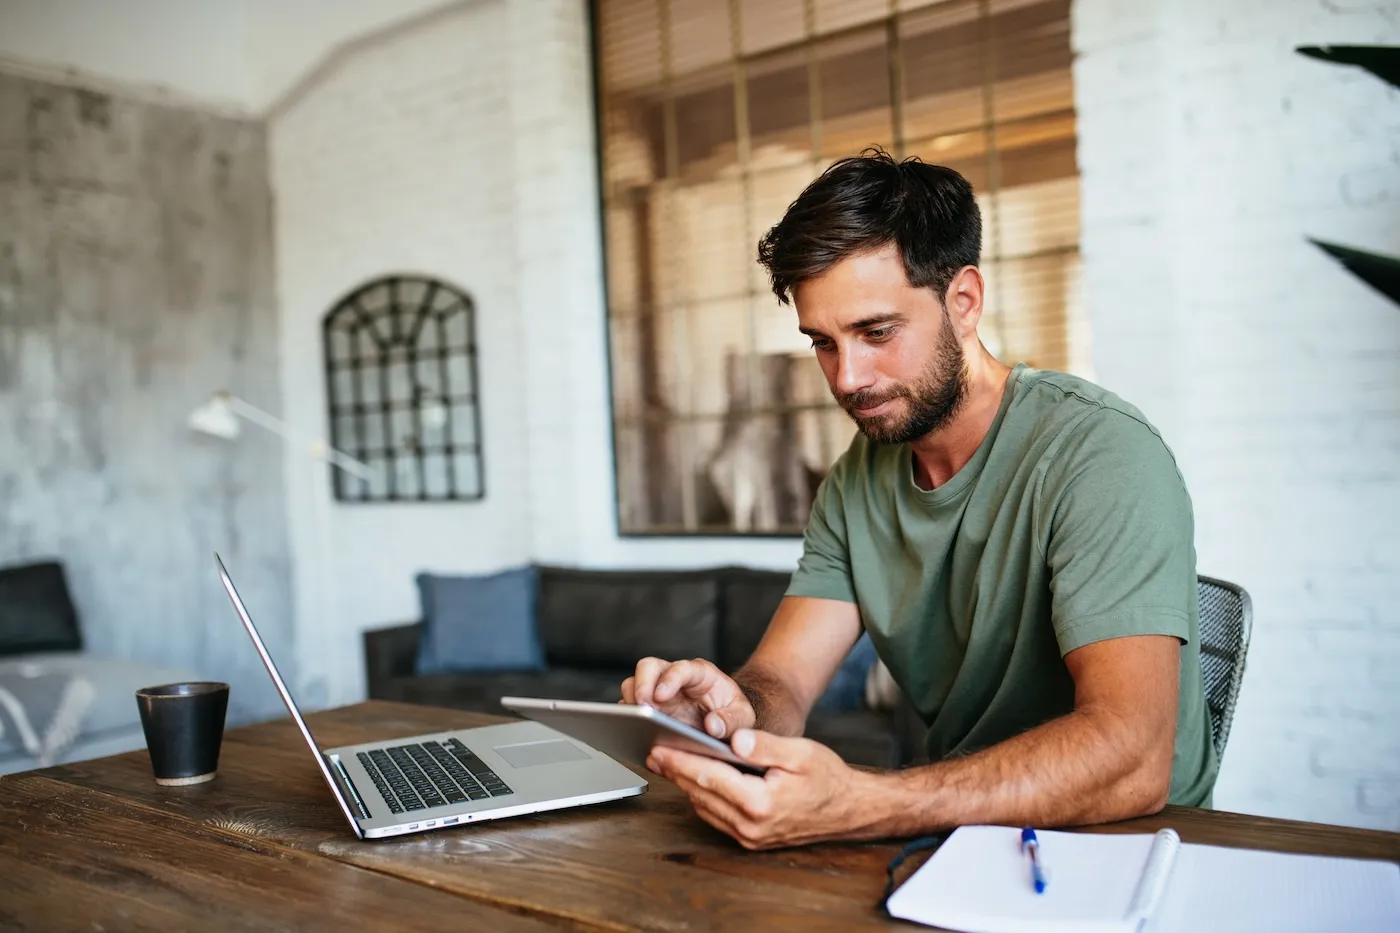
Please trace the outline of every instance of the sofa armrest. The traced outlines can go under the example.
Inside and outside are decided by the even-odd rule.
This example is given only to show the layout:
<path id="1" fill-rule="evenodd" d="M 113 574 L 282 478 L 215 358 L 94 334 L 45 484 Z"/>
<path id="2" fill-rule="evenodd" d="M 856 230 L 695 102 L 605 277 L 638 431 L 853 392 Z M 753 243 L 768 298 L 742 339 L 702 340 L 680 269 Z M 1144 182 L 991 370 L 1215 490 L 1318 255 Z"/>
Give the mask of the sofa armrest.
<path id="1" fill-rule="evenodd" d="M 368 694 L 371 699 L 385 696 L 385 685 L 396 678 L 412 676 L 415 672 L 421 628 L 420 622 L 411 624 L 367 631 L 363 633 Z"/>

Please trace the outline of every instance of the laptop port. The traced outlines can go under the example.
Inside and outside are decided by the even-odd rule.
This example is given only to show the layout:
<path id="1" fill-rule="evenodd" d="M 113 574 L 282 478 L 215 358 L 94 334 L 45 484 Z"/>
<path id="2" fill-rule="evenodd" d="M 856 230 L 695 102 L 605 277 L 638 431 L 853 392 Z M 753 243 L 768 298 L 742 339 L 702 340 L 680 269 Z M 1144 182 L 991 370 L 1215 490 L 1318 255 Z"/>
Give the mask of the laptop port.
<path id="1" fill-rule="evenodd" d="M 446 818 L 442 820 L 442 825 L 448 825 L 457 823 L 460 819 L 457 817 L 450 818 Z"/>

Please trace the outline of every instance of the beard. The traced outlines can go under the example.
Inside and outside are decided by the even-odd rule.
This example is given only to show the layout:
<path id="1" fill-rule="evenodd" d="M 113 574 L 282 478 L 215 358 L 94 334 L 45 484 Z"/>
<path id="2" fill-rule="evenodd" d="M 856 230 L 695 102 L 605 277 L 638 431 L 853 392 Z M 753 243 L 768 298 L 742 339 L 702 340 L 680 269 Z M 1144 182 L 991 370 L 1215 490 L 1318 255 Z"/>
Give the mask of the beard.
<path id="1" fill-rule="evenodd" d="M 882 444 L 901 444 L 911 442 L 943 427 L 955 417 L 966 399 L 968 379 L 964 354 L 947 321 L 941 330 L 934 357 L 916 381 L 880 391 L 867 390 L 836 396 L 837 401 L 855 422 L 860 431 L 872 441 Z M 896 398 L 908 399 L 905 413 L 889 413 L 868 417 L 860 417 L 857 409 L 874 407 Z"/>

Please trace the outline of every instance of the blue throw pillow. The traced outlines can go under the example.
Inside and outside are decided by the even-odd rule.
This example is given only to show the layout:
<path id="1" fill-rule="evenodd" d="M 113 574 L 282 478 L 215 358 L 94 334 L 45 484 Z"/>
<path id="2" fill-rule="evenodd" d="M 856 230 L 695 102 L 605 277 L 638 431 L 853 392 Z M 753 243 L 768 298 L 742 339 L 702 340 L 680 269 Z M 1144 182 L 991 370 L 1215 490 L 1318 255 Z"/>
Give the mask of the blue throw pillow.
<path id="1" fill-rule="evenodd" d="M 419 644 L 418 673 L 539 670 L 545 667 L 544 655 L 537 632 L 536 613 L 538 574 L 536 567 L 528 566 L 484 575 L 438 575 L 420 572 L 416 577 L 421 603 L 423 628 Z"/>
<path id="2" fill-rule="evenodd" d="M 864 690 L 868 672 L 876 663 L 877 655 L 873 644 L 868 634 L 862 634 L 837 671 L 824 693 L 815 704 L 815 710 L 826 712 L 848 711 L 864 708 Z"/>

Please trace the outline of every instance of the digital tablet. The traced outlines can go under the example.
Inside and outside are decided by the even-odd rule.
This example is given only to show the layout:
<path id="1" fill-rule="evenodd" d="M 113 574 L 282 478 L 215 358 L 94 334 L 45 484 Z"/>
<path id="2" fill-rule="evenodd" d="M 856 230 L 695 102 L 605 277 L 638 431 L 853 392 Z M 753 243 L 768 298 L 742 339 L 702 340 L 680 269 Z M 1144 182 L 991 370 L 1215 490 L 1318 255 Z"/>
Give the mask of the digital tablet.
<path id="1" fill-rule="evenodd" d="M 748 773 L 763 774 L 764 769 L 744 761 L 735 754 L 726 741 L 717 739 L 654 708 L 642 705 L 507 696 L 500 699 L 502 706 L 540 722 L 617 758 L 643 764 L 654 745 L 665 745 L 723 760 Z"/>

